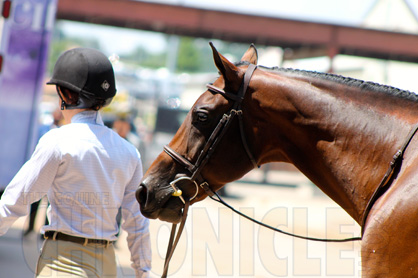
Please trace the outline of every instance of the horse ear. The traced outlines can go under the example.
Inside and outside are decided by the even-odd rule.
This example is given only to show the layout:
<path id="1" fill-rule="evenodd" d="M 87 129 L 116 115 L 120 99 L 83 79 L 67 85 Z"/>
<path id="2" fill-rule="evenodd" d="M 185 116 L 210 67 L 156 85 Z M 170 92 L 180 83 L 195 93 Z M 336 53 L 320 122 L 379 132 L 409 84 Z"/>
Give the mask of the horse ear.
<path id="1" fill-rule="evenodd" d="M 251 44 L 249 48 L 246 52 L 241 59 L 241 61 L 245 61 L 255 65 L 257 65 L 258 61 L 258 53 L 256 48 L 254 44 Z"/>
<path id="2" fill-rule="evenodd" d="M 225 80 L 232 81 L 238 77 L 239 69 L 232 63 L 221 54 L 217 51 L 211 41 L 210 43 L 209 43 L 212 49 L 214 61 L 217 68 L 224 78 Z"/>

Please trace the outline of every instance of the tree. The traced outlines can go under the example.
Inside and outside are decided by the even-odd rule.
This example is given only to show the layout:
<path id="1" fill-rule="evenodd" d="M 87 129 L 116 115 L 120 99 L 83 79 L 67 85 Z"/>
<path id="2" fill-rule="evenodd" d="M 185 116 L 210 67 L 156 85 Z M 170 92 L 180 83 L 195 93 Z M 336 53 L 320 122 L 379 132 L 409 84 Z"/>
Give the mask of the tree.
<path id="1" fill-rule="evenodd" d="M 198 72 L 200 68 L 200 58 L 201 56 L 197 47 L 196 48 L 195 39 L 188 37 L 181 37 L 180 40 L 178 51 L 177 63 L 177 67 L 176 72 Z"/>
<path id="2" fill-rule="evenodd" d="M 157 69 L 165 66 L 166 64 L 166 56 L 167 56 L 166 52 L 158 53 L 149 53 L 144 47 L 140 46 L 130 53 L 121 56 L 120 58 L 124 63 L 132 65 L 136 65 L 147 68 Z"/>

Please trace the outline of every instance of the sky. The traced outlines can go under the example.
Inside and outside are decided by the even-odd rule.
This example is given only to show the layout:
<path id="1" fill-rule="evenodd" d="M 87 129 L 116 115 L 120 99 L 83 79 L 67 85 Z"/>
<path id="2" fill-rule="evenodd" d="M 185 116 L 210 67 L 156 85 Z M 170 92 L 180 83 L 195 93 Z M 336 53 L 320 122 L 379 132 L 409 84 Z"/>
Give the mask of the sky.
<path id="1" fill-rule="evenodd" d="M 220 10 L 257 15 L 261 15 L 307 21 L 353 26 L 360 24 L 365 15 L 376 0 L 269 0 L 159 0 L 141 0 L 145 2 L 157 2 L 166 4 L 181 5 L 200 8 Z M 96 37 L 99 41 L 104 52 L 111 53 L 125 53 L 129 52 L 140 45 L 144 47 L 149 51 L 160 52 L 164 50 L 166 46 L 166 41 L 163 34 L 159 33 L 128 29 L 104 26 L 96 26 L 93 28 L 85 28 L 85 24 L 65 21 L 60 22 L 62 30 L 69 35 L 85 36 L 89 38 Z M 418 4 L 418 0 L 407 0 L 413 2 Z"/>

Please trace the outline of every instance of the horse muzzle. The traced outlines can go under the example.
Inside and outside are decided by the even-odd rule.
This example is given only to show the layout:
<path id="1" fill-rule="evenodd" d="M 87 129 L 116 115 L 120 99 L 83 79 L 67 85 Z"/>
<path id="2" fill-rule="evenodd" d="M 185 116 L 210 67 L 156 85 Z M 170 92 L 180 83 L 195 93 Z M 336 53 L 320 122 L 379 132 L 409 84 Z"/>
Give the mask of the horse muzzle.
<path id="1" fill-rule="evenodd" d="M 135 195 L 138 202 L 140 206 L 141 213 L 146 217 L 152 219 L 158 219 L 172 223 L 177 223 L 181 221 L 182 212 L 183 204 L 178 197 L 172 197 L 174 190 L 170 187 L 160 188 L 156 191 L 151 189 L 149 183 L 148 185 L 145 179 L 139 186 L 137 190 Z"/>

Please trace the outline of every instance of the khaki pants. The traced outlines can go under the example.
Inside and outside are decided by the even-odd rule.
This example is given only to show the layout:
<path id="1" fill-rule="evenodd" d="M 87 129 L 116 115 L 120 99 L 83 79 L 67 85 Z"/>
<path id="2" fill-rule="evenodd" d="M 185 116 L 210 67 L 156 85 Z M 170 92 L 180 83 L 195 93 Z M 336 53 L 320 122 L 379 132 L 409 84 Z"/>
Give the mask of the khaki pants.
<path id="1" fill-rule="evenodd" d="M 41 253 L 37 264 L 36 273 L 36 277 L 84 277 L 88 278 L 95 277 L 100 277 L 113 278 L 117 277 L 117 271 L 115 255 L 113 244 L 106 245 L 90 243 L 84 246 L 82 244 L 65 241 L 48 239 L 44 241 Z"/>

